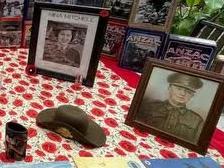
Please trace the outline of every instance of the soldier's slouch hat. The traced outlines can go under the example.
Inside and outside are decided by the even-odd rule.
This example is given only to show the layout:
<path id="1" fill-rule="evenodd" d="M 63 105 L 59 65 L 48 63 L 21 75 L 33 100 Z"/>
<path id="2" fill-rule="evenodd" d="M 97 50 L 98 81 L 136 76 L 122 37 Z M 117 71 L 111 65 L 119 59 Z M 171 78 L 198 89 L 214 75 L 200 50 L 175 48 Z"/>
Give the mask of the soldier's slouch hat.
<path id="1" fill-rule="evenodd" d="M 174 74 L 170 74 L 167 79 L 168 83 L 178 86 L 183 87 L 192 91 L 195 92 L 195 91 L 203 86 L 203 83 L 200 78 L 184 74 L 178 73 L 172 73 Z"/>

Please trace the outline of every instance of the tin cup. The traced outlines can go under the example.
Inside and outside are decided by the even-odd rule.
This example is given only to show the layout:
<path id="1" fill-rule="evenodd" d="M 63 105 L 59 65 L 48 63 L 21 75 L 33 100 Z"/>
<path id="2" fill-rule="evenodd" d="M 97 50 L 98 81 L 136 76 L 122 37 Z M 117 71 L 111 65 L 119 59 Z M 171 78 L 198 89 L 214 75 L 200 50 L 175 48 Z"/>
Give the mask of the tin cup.
<path id="1" fill-rule="evenodd" d="M 6 124 L 6 130 L 5 139 L 6 151 L 6 155 L 8 159 L 11 159 L 19 161 L 24 159 L 26 155 L 27 139 L 27 132 L 28 132 L 26 128 L 20 124 L 13 122 L 9 122 L 7 123 Z"/>

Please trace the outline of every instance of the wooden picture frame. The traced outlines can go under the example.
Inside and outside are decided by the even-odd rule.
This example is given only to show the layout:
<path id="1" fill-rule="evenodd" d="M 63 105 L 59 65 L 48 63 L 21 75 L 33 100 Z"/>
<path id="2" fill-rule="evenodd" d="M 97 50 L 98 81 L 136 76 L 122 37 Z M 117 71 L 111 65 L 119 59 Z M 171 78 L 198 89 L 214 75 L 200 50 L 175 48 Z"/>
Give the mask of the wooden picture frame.
<path id="1" fill-rule="evenodd" d="M 143 74 L 135 94 L 128 114 L 125 122 L 127 125 L 137 127 L 143 130 L 148 131 L 152 134 L 157 135 L 170 141 L 178 144 L 204 155 L 206 152 L 213 133 L 215 129 L 222 110 L 224 99 L 223 88 L 224 90 L 224 76 L 215 74 L 217 73 L 206 71 L 201 71 L 194 69 L 190 69 L 183 66 L 172 64 L 159 60 L 150 59 L 145 65 Z"/>
<path id="2" fill-rule="evenodd" d="M 160 1 L 154 0 L 148 4 L 147 5 L 145 0 L 134 0 L 134 2 L 132 6 L 131 14 L 129 20 L 129 26 L 132 27 L 142 28 L 144 29 L 160 31 L 169 32 L 172 24 L 173 17 L 174 17 L 177 5 L 177 0 L 168 0 L 162 4 L 161 3 Z M 146 10 L 151 11 L 147 13 Z M 160 11 L 164 10 L 164 12 Z"/>
<path id="3" fill-rule="evenodd" d="M 28 61 L 27 72 L 35 73 L 49 76 L 64 80 L 81 82 L 85 85 L 91 87 L 93 86 L 100 55 L 103 45 L 103 39 L 106 28 L 108 17 L 109 19 L 109 12 L 107 9 L 76 6 L 71 6 L 58 4 L 40 3 L 39 2 L 34 4 L 34 14 L 32 28 L 30 48 Z"/>
<path id="4" fill-rule="evenodd" d="M 119 19 L 127 21 L 128 20 L 130 16 L 133 3 L 134 0 L 104 0 L 103 7 L 108 8 L 110 8 L 110 14 L 111 18 Z"/>
<path id="5" fill-rule="evenodd" d="M 8 17 L 2 17 L 4 18 L 0 18 L 0 48 L 17 48 L 21 47 L 22 35 L 22 18 L 20 17 L 12 17 L 6 18 Z"/>
<path id="6" fill-rule="evenodd" d="M 105 39 L 104 45 L 102 50 L 102 54 L 115 59 L 118 60 L 119 60 L 120 55 L 121 55 L 123 43 L 128 25 L 127 26 L 127 22 L 118 19 L 110 18 L 108 22 L 106 31 L 104 39 Z"/>

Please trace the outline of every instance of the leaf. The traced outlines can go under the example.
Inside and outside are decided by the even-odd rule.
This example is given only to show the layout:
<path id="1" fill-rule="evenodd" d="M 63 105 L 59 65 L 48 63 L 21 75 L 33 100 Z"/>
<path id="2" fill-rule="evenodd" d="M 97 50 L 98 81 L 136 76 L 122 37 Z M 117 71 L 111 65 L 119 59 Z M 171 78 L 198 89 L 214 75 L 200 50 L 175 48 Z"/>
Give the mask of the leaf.
<path id="1" fill-rule="evenodd" d="M 201 1 L 202 0 L 186 0 L 187 5 L 190 7 L 192 7 L 199 4 Z"/>
<path id="2" fill-rule="evenodd" d="M 190 35 L 190 34 L 192 31 L 195 25 L 196 20 L 195 20 L 191 18 L 187 18 L 185 19 L 184 19 L 176 25 L 176 26 L 173 30 L 175 31 L 172 33 L 183 35 Z"/>
<path id="3" fill-rule="evenodd" d="M 206 5 L 211 11 L 219 9 L 223 7 L 224 5 L 224 0 L 204 0 Z"/>

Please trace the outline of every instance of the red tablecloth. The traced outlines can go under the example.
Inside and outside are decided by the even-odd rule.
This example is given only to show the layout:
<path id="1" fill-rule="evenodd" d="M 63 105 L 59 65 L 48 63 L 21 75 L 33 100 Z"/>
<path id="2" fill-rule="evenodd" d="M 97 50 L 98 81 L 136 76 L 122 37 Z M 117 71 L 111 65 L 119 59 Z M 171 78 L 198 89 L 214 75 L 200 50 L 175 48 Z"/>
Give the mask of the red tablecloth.
<path id="1" fill-rule="evenodd" d="M 200 155 L 178 145 L 171 143 L 149 134 L 128 126 L 124 124 L 125 116 L 127 115 L 130 104 L 136 90 L 129 86 L 123 79 L 106 67 L 100 62 L 96 76 L 95 84 L 93 88 L 89 88 L 75 84 L 70 82 L 62 81 L 40 75 L 29 76 L 23 72 L 26 66 L 28 50 L 21 49 L 17 50 L 9 50 L 5 49 L 0 51 L 1 79 L 3 87 L 0 94 L 0 120 L 1 128 L 0 137 L 2 140 L 0 146 L 0 160 L 4 162 L 8 161 L 5 156 L 4 149 L 5 123 L 14 119 L 28 128 L 29 133 L 29 137 L 27 149 L 27 155 L 25 161 L 29 162 L 36 161 L 72 160 L 72 157 L 77 155 L 82 156 L 127 156 L 134 155 L 140 158 L 153 158 L 196 157 Z M 89 114 L 89 116 L 103 128 L 107 136 L 106 145 L 100 148 L 94 149 L 89 148 L 71 140 L 65 139 L 56 134 L 44 129 L 38 128 L 35 123 L 35 119 L 38 113 L 45 108 L 56 107 L 63 104 L 68 104 L 77 105 Z M 220 153 L 215 148 L 209 148 L 207 155 L 224 165 L 224 160 Z"/>

